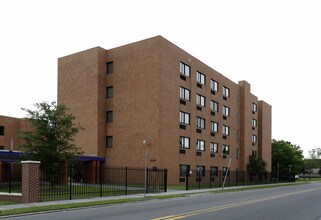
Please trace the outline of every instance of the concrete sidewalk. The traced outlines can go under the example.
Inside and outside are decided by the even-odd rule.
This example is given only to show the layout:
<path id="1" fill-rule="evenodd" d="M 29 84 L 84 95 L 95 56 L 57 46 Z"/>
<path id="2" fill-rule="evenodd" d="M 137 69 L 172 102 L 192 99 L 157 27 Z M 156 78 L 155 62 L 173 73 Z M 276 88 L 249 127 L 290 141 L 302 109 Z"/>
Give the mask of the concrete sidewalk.
<path id="1" fill-rule="evenodd" d="M 137 194 L 133 195 L 114 196 L 106 197 L 101 197 L 89 198 L 69 200 L 60 200 L 44 202 L 33 203 L 19 204 L 8 205 L 0 206 L 0 211 L 3 210 L 10 210 L 14 209 L 25 208 L 45 206 L 57 205 L 82 203 L 100 201 L 107 201 L 124 199 L 139 198 L 144 198 L 144 194 Z M 168 190 L 167 192 L 161 193 L 146 194 L 146 198 L 156 196 L 180 195 L 196 194 L 207 193 L 211 192 L 222 191 L 222 188 L 212 188 L 208 189 L 199 189 L 184 191 L 186 190 Z M 243 186 L 229 187 L 225 187 L 224 190 L 247 188 L 262 186 L 269 186 L 278 185 L 291 184 L 289 183 L 277 183 L 275 184 L 269 184 L 257 185 Z M 293 184 L 299 184 L 294 182 L 293 182 Z"/>

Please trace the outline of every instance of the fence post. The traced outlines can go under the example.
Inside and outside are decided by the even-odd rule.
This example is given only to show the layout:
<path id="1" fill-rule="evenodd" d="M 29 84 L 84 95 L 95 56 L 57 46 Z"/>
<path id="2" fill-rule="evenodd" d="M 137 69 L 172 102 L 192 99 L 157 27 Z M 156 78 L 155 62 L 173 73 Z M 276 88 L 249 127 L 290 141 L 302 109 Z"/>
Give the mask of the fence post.
<path id="1" fill-rule="evenodd" d="M 128 168 L 126 165 L 125 172 L 125 195 L 128 195 Z"/>
<path id="2" fill-rule="evenodd" d="M 8 168 L 9 182 L 9 187 L 8 185 L 9 189 L 9 193 L 11 193 L 12 183 L 11 179 L 12 177 L 11 172 L 11 168 L 12 164 L 10 163 L 8 163 Z"/>
<path id="3" fill-rule="evenodd" d="M 164 192 L 167 192 L 167 169 L 164 169 Z"/>
<path id="4" fill-rule="evenodd" d="M 186 179 L 185 177 L 186 181 L 185 179 L 186 185 L 186 190 L 189 190 L 189 182 L 188 184 L 190 170 L 188 168 L 186 171 Z"/>
<path id="5" fill-rule="evenodd" d="M 146 175 L 146 194 L 148 194 L 149 184 L 149 174 L 148 176 L 149 171 L 147 167 L 146 169 L 147 170 Z"/>
<path id="6" fill-rule="evenodd" d="M 99 168 L 100 183 L 100 197 L 104 196 L 102 195 L 103 193 L 102 192 L 103 186 L 102 188 L 103 184 L 103 167 L 100 163 L 98 168 Z"/>
<path id="7" fill-rule="evenodd" d="M 238 186 L 238 170 L 236 170 L 236 186 Z"/>
<path id="8" fill-rule="evenodd" d="M 72 170 L 72 165 L 70 164 L 66 165 L 68 166 L 68 172 L 69 176 L 68 174 L 69 178 L 69 199 L 72 200 L 72 172 L 71 174 Z"/>
<path id="9" fill-rule="evenodd" d="M 24 203 L 30 203 L 39 202 L 39 195 L 40 175 L 40 161 L 21 161 L 22 167 L 22 200 L 20 200 Z"/>

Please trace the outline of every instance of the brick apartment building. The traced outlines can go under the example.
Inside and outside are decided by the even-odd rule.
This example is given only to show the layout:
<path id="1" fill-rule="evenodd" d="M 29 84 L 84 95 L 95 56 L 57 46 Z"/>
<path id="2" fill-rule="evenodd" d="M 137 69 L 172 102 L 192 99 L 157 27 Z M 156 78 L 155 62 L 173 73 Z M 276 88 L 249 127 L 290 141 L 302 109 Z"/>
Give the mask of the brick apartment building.
<path id="1" fill-rule="evenodd" d="M 87 165 L 98 166 L 105 162 L 107 166 L 119 166 L 140 167 L 144 166 L 146 148 L 148 149 L 147 160 L 148 167 L 168 168 L 169 184 L 178 183 L 180 175 L 185 169 L 218 170 L 226 168 L 231 158 L 231 170 L 245 171 L 247 166 L 249 155 L 256 155 L 263 158 L 267 163 L 267 170 L 271 172 L 271 106 L 263 101 L 259 101 L 257 97 L 250 92 L 250 84 L 245 81 L 241 81 L 236 84 L 210 67 L 162 37 L 157 36 L 142 41 L 107 50 L 98 47 L 64 57 L 58 59 L 58 103 L 67 105 L 78 121 L 85 129 L 76 136 L 76 144 L 82 148 L 86 156 L 94 158 L 103 158 L 107 160 L 93 160 Z"/>

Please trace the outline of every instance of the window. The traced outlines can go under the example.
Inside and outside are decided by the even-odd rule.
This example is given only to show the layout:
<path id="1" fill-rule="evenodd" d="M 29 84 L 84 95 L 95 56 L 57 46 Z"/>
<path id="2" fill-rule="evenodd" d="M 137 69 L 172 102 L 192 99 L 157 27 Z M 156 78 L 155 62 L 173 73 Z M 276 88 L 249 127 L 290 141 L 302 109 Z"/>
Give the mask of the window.
<path id="1" fill-rule="evenodd" d="M 180 87 L 180 97 L 181 99 L 189 101 L 190 99 L 190 90 L 186 89 L 187 88 Z"/>
<path id="2" fill-rule="evenodd" d="M 190 114 L 189 113 L 181 112 L 180 113 L 180 123 L 183 124 L 190 124 Z"/>
<path id="3" fill-rule="evenodd" d="M 212 100 L 211 99 L 210 107 L 212 112 L 218 112 L 218 102 L 216 102 Z"/>
<path id="4" fill-rule="evenodd" d="M 109 86 L 111 87 L 106 87 L 106 98 L 112 98 L 113 96 L 113 86 Z"/>
<path id="5" fill-rule="evenodd" d="M 181 62 L 180 65 L 180 71 L 181 75 L 188 76 L 189 78 L 190 74 L 190 67 L 187 65 Z"/>
<path id="6" fill-rule="evenodd" d="M 3 136 L 4 136 L 4 126 L 0 126 L 0 135 Z"/>
<path id="7" fill-rule="evenodd" d="M 252 126 L 253 128 L 257 127 L 257 120 L 256 119 L 252 119 Z"/>
<path id="8" fill-rule="evenodd" d="M 229 153 L 229 146 L 227 145 L 223 145 L 222 154 L 224 155 L 228 155 Z"/>
<path id="9" fill-rule="evenodd" d="M 180 139 L 180 148 L 188 148 L 186 149 L 190 148 L 190 138 L 181 136 Z"/>
<path id="10" fill-rule="evenodd" d="M 205 166 L 196 166 L 197 174 L 198 177 L 203 176 L 205 176 Z"/>
<path id="11" fill-rule="evenodd" d="M 227 135 L 229 135 L 229 126 L 223 125 L 222 129 L 223 131 L 222 130 L 223 135 L 229 136 Z"/>
<path id="12" fill-rule="evenodd" d="M 257 105 L 254 103 L 252 103 L 252 111 L 253 113 L 257 112 Z"/>
<path id="13" fill-rule="evenodd" d="M 112 123 L 113 121 L 113 111 L 107 111 L 106 114 L 106 122 L 108 123 Z"/>
<path id="14" fill-rule="evenodd" d="M 197 71 L 196 75 L 197 73 L 197 83 L 204 85 L 205 85 L 205 75 Z"/>
<path id="15" fill-rule="evenodd" d="M 197 94 L 196 97 L 196 104 L 199 106 L 205 107 L 205 97 L 201 95 Z"/>
<path id="16" fill-rule="evenodd" d="M 210 152 L 213 153 L 218 153 L 218 143 L 215 143 L 211 142 L 210 145 Z"/>
<path id="17" fill-rule="evenodd" d="M 196 143 L 196 150 L 203 151 L 205 151 L 205 141 L 201 140 L 197 140 Z"/>
<path id="18" fill-rule="evenodd" d="M 0 150 L 4 150 L 4 146 L 0 146 Z"/>
<path id="19" fill-rule="evenodd" d="M 107 74 L 113 73 L 113 62 L 107 62 L 106 66 L 107 64 Z"/>
<path id="20" fill-rule="evenodd" d="M 211 166 L 210 169 L 210 176 L 213 177 L 218 176 L 218 167 L 214 166 Z"/>
<path id="21" fill-rule="evenodd" d="M 199 128 L 205 129 L 205 119 L 200 117 L 197 117 L 196 125 L 198 129 Z"/>
<path id="22" fill-rule="evenodd" d="M 185 177 L 188 173 L 190 169 L 190 166 L 188 165 L 180 165 L 180 175 L 181 177 Z"/>
<path id="23" fill-rule="evenodd" d="M 222 110 L 224 111 L 222 112 L 224 116 L 229 116 L 230 114 L 230 108 L 226 106 L 225 107 L 224 105 Z"/>
<path id="24" fill-rule="evenodd" d="M 252 143 L 256 143 L 257 141 L 257 136 L 256 135 L 252 135 L 251 139 Z"/>
<path id="25" fill-rule="evenodd" d="M 211 79 L 211 90 L 215 92 L 219 91 L 218 90 L 218 82 L 214 81 L 216 80 Z"/>
<path id="26" fill-rule="evenodd" d="M 113 147 L 113 136 L 106 136 L 106 147 L 109 148 Z"/>
<path id="27" fill-rule="evenodd" d="M 224 86 L 223 87 L 223 97 L 230 97 L 230 92 L 229 88 L 228 88 Z"/>
<path id="28" fill-rule="evenodd" d="M 218 131 L 218 123 L 216 122 L 211 121 L 211 132 L 217 133 Z"/>
<path id="29" fill-rule="evenodd" d="M 223 176 L 229 176 L 229 172 L 228 167 L 224 167 L 223 166 L 222 171 Z"/>

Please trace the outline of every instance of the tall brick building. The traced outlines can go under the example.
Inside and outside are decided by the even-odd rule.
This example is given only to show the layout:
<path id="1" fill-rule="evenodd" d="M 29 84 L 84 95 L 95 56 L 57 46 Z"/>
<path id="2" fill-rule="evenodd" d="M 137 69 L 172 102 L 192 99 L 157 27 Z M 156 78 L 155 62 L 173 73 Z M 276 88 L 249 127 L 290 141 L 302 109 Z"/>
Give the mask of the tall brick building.
<path id="1" fill-rule="evenodd" d="M 68 105 L 78 121 L 85 129 L 76 137 L 76 144 L 81 147 L 87 156 L 102 158 L 106 158 L 105 162 L 107 166 L 119 166 L 144 167 L 145 150 L 148 149 L 147 161 L 148 167 L 168 168 L 169 184 L 179 182 L 180 175 L 186 168 L 195 169 L 218 170 L 226 168 L 231 158 L 231 170 L 245 171 L 250 155 L 255 155 L 263 158 L 267 163 L 267 170 L 271 172 L 271 106 L 263 101 L 259 101 L 257 97 L 250 92 L 250 84 L 245 81 L 235 83 L 162 37 L 159 36 L 108 50 L 98 47 L 64 57 L 58 59 L 58 103 Z M 101 160 L 94 160 L 87 165 L 94 166 L 101 166 Z"/>

